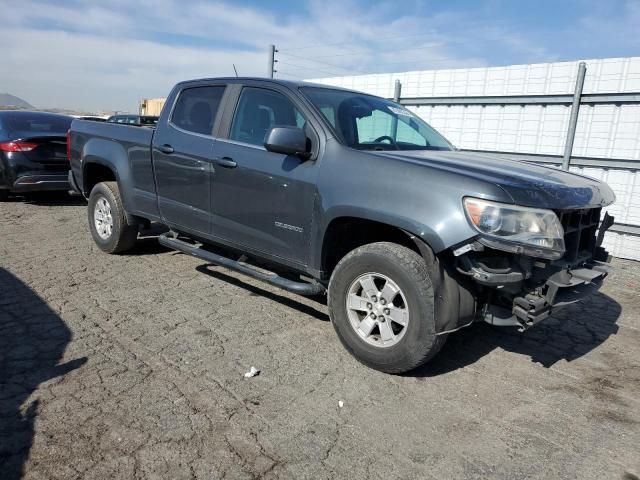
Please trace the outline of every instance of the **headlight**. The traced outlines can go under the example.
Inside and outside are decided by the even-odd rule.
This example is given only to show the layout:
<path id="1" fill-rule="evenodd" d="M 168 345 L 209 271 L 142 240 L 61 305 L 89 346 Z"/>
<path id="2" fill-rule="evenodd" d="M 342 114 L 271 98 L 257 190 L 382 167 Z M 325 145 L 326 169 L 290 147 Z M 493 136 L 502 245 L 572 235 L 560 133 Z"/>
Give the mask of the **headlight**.
<path id="1" fill-rule="evenodd" d="M 545 258 L 552 259 L 560 258 L 565 253 L 564 232 L 557 216 L 554 211 L 506 204 L 467 197 L 463 201 L 466 214 L 470 222 L 481 234 L 480 242 L 493 248 Z"/>

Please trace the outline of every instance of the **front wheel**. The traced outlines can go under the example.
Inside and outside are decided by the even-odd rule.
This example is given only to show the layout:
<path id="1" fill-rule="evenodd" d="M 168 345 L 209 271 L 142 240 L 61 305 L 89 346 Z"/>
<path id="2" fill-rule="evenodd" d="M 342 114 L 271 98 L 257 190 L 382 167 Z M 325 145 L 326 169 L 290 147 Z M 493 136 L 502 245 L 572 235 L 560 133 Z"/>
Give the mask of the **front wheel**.
<path id="1" fill-rule="evenodd" d="M 431 277 L 423 258 L 411 249 L 394 243 L 380 242 L 362 246 L 347 254 L 337 265 L 332 275 L 329 286 L 329 306 L 331 319 L 339 338 L 348 351 L 364 364 L 372 368 L 389 373 L 401 373 L 411 370 L 428 361 L 438 352 L 444 343 L 446 335 L 436 335 L 435 303 L 436 279 Z"/>
<path id="2" fill-rule="evenodd" d="M 136 241 L 138 232 L 138 225 L 127 225 L 125 213 L 118 187 L 117 182 L 101 182 L 94 186 L 90 194 L 88 202 L 88 220 L 90 231 L 95 242 L 102 251 L 113 254 L 124 252 L 132 248 Z"/>

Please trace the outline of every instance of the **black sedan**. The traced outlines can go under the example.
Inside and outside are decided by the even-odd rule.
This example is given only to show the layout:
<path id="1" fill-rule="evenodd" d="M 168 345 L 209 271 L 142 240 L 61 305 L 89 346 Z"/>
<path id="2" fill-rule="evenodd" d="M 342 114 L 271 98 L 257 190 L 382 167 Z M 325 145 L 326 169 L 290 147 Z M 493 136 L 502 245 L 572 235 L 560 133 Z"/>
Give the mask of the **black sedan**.
<path id="1" fill-rule="evenodd" d="M 25 111 L 0 111 L 0 201 L 6 199 L 11 192 L 18 193 L 49 190 L 69 190 L 69 185 L 67 176 L 69 169 L 66 134 L 73 120 L 73 117 L 49 113 Z"/>

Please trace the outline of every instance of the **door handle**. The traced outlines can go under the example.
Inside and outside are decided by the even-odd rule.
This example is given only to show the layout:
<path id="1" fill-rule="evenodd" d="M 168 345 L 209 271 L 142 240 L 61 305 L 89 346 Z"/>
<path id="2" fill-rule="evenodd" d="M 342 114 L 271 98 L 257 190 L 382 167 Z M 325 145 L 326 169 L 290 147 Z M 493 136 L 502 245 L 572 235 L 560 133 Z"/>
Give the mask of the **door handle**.
<path id="1" fill-rule="evenodd" d="M 163 153 L 168 154 L 172 154 L 174 151 L 174 149 L 171 145 L 165 144 L 162 145 L 157 148 Z"/>
<path id="2" fill-rule="evenodd" d="M 217 158 L 216 157 L 215 162 L 219 165 L 226 168 L 233 168 L 237 167 L 237 164 L 232 158 L 228 157 L 223 157 L 221 158 Z"/>

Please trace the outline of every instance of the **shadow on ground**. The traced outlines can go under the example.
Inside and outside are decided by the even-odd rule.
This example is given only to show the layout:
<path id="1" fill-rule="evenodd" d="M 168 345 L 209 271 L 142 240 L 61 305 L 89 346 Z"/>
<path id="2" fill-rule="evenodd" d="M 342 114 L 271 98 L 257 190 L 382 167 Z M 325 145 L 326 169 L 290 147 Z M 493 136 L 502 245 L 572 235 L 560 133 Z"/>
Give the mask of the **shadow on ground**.
<path id="1" fill-rule="evenodd" d="M 405 375 L 419 377 L 429 377 L 444 374 L 470 365 L 497 348 L 527 356 L 534 362 L 548 368 L 562 360 L 570 362 L 585 355 L 600 345 L 618 331 L 617 321 L 622 311 L 620 304 L 605 294 L 598 292 L 580 302 L 568 306 L 526 332 L 520 333 L 513 327 L 496 327 L 480 322 L 449 335 L 447 342 L 440 353 L 431 362 Z M 256 286 L 224 272 L 224 268 L 211 264 L 198 265 L 196 270 L 219 280 L 247 290 L 252 295 L 259 295 L 322 321 L 330 321 L 329 316 L 322 310 L 326 310 L 326 294 L 306 298 L 318 304 L 319 309 L 309 304 Z M 149 248 L 155 251 L 164 251 L 161 245 L 158 250 L 149 243 L 145 246 L 141 245 L 138 254 L 150 253 Z M 157 241 L 151 235 L 147 241 Z M 163 232 L 151 232 L 157 236 Z"/>
<path id="2" fill-rule="evenodd" d="M 159 223 L 152 223 L 147 227 L 142 227 L 135 245 L 132 249 L 123 254 L 127 256 L 139 256 L 159 254 L 171 251 L 171 249 L 164 246 L 159 243 L 158 238 L 160 235 L 169 231 L 169 228 Z"/>
<path id="3" fill-rule="evenodd" d="M 431 362 L 408 374 L 409 376 L 426 377 L 441 375 L 472 364 L 495 349 L 500 348 L 506 351 L 528 356 L 531 360 L 547 368 L 562 360 L 570 362 L 584 356 L 600 345 L 617 332 L 619 328 L 616 323 L 622 311 L 620 304 L 603 293 L 596 293 L 582 301 L 566 307 L 536 326 L 523 333 L 519 333 L 515 328 L 505 327 L 495 327 L 482 323 L 478 323 L 449 335 L 447 342 L 440 353 Z"/>
<path id="4" fill-rule="evenodd" d="M 570 362 L 585 355 L 600 345 L 618 331 L 617 321 L 622 311 L 619 303 L 602 293 L 596 293 L 582 301 L 566 307 L 533 328 L 521 334 L 515 328 L 505 327 L 496 327 L 480 322 L 449 335 L 447 342 L 440 353 L 429 363 L 407 374 L 408 376 L 427 377 L 442 375 L 474 363 L 497 348 L 527 356 L 534 362 L 548 368 L 562 360 Z M 329 315 L 305 303 L 299 302 L 287 296 L 277 294 L 245 282 L 220 270 L 210 269 L 215 265 L 200 265 L 195 270 L 249 291 L 253 295 L 259 295 L 322 321 L 329 321 Z M 326 308 L 326 295 L 311 297 L 322 309 Z"/>
<path id="5" fill-rule="evenodd" d="M 33 442 L 34 422 L 38 413 L 38 400 L 27 400 L 41 383 L 63 375 L 83 365 L 87 361 L 86 356 L 63 364 L 59 363 L 72 336 L 70 331 L 60 317 L 35 293 L 24 283 L 5 269 L 0 268 L 0 477 L 4 480 L 20 479 Z"/>
<path id="6" fill-rule="evenodd" d="M 305 303 L 300 302 L 286 296 L 277 294 L 245 282 L 238 278 L 229 275 L 219 270 L 214 270 L 210 269 L 216 265 L 206 264 L 195 267 L 198 272 L 203 273 L 219 280 L 247 290 L 252 295 L 260 296 L 281 304 L 322 321 L 329 321 L 329 316 L 325 313 Z M 326 296 L 322 295 L 311 297 L 304 297 L 322 305 L 326 305 Z"/>
<path id="7" fill-rule="evenodd" d="M 19 202 L 25 202 L 39 206 L 81 206 L 87 204 L 86 200 L 81 195 L 71 195 L 66 192 L 58 191 L 53 191 L 51 192 L 34 192 L 17 196 L 10 197 L 10 201 Z"/>

